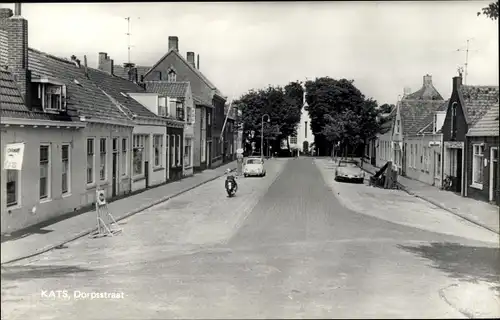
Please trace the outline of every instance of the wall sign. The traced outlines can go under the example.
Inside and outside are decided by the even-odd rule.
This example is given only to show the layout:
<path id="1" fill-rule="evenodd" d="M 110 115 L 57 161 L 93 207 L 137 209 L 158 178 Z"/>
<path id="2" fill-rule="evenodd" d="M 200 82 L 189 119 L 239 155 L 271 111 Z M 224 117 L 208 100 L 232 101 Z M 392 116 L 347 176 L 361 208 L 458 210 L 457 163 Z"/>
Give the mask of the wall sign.
<path id="1" fill-rule="evenodd" d="M 22 170 L 23 157 L 24 153 L 24 148 L 25 144 L 23 143 L 15 143 L 11 144 L 7 144 L 5 148 L 5 152 L 4 169 L 7 170 Z"/>
<path id="2" fill-rule="evenodd" d="M 446 148 L 463 149 L 464 147 L 464 142 L 460 141 L 447 141 L 443 143 Z"/>

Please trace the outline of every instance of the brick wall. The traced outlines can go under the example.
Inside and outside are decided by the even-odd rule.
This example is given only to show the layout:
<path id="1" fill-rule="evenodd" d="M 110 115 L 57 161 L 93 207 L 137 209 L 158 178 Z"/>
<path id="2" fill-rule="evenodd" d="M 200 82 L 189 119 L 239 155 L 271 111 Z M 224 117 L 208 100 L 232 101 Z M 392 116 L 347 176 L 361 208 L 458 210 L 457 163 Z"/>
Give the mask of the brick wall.
<path id="1" fill-rule="evenodd" d="M 444 122 L 442 127 L 443 137 L 443 141 L 451 141 L 451 132 L 452 110 L 452 106 L 455 101 L 457 103 L 456 108 L 456 141 L 465 141 L 465 137 L 468 130 L 468 126 L 466 122 L 463 110 L 463 106 L 460 103 L 458 92 L 454 90 L 450 98 L 447 111 Z"/>
<path id="2" fill-rule="evenodd" d="M 473 198 L 478 200 L 489 201 L 490 183 L 490 167 L 491 169 L 490 155 L 491 147 L 499 147 L 500 141 L 499 137 L 469 137 L 467 140 L 466 152 L 467 156 L 465 166 L 466 166 L 467 186 L 467 197 Z M 488 164 L 485 168 L 483 165 L 483 179 L 482 190 L 471 186 L 472 181 L 473 163 L 473 143 L 484 143 L 484 159 L 488 159 Z M 497 188 L 495 195 L 497 205 L 500 205 L 500 191 L 498 188 L 500 185 L 500 170 L 497 165 Z"/>

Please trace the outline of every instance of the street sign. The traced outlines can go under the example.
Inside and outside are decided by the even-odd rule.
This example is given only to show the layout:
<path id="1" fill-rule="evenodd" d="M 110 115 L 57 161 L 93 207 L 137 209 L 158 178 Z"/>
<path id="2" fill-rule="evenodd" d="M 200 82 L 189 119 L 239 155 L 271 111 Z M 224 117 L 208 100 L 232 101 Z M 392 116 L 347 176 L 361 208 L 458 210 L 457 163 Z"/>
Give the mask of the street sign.
<path id="1" fill-rule="evenodd" d="M 98 190 L 96 191 L 97 199 L 97 203 L 99 206 L 103 206 L 106 205 L 105 191 L 103 190 Z"/>
<path id="2" fill-rule="evenodd" d="M 23 157 L 24 153 L 24 148 L 25 144 L 23 143 L 15 143 L 11 144 L 7 144 L 5 148 L 5 152 L 4 169 L 7 170 L 22 170 Z"/>

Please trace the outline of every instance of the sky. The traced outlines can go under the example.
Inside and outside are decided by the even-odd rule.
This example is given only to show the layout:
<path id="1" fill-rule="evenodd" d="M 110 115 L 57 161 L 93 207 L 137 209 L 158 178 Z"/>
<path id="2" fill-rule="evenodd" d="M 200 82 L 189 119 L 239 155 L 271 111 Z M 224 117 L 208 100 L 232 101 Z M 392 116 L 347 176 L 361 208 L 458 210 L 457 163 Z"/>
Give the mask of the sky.
<path id="1" fill-rule="evenodd" d="M 22 16 L 28 20 L 30 47 L 58 56 L 68 58 L 73 54 L 82 59 L 86 54 L 89 66 L 96 67 L 98 52 L 107 52 L 117 65 L 128 61 L 127 17 L 130 17 L 131 63 L 152 67 L 168 50 L 168 36 L 178 36 L 181 55 L 191 50 L 200 55 L 200 69 L 229 99 L 236 98 L 251 89 L 265 88 L 269 85 L 285 85 L 291 81 L 311 79 L 325 76 L 352 79 L 365 96 L 377 100 L 379 104 L 396 102 L 404 87 L 408 87 L 415 91 L 421 88 L 424 74 L 432 75 L 434 85 L 445 99 L 451 95 L 452 77 L 457 76 L 457 68 L 466 62 L 466 41 L 470 38 L 467 85 L 499 85 L 499 69 L 498 22 L 475 14 L 490 1 L 456 1 L 350 2 L 236 2 L 114 3 L 28 3 L 22 5 Z M 0 4 L 0 7 L 14 8 L 14 4 Z"/>

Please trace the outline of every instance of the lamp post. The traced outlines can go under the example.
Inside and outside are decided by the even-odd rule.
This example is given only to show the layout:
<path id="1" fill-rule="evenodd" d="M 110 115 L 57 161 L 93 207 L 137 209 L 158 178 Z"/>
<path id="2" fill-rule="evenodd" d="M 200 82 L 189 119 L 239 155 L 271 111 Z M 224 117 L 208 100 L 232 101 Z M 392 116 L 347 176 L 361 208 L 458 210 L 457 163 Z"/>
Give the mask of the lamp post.
<path id="1" fill-rule="evenodd" d="M 269 124 L 270 120 L 270 116 L 268 114 L 264 114 L 261 118 L 261 157 L 263 160 L 263 153 L 264 135 L 264 117 L 268 116 L 267 117 L 267 121 Z"/>

